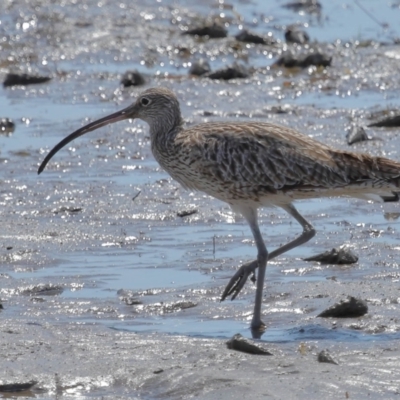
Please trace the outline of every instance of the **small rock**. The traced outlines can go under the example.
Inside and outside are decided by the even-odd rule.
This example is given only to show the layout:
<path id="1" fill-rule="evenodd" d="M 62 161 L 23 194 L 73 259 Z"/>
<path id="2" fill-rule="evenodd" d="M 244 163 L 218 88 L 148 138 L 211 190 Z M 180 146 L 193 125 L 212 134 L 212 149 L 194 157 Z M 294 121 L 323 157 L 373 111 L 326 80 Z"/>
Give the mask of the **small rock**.
<path id="1" fill-rule="evenodd" d="M 323 54 L 318 52 L 312 53 L 307 55 L 296 58 L 290 53 L 285 54 L 278 59 L 275 63 L 275 65 L 282 66 L 286 68 L 291 68 L 296 67 L 305 68 L 313 65 L 318 67 L 319 66 L 326 67 L 331 65 L 332 57 Z"/>
<path id="2" fill-rule="evenodd" d="M 11 393 L 14 392 L 20 392 L 25 391 L 30 389 L 35 385 L 37 384 L 37 381 L 29 381 L 31 382 L 21 383 L 1 384 L 0 387 L 0 393 L 3 392 Z"/>
<path id="3" fill-rule="evenodd" d="M 15 124 L 11 119 L 7 118 L 0 118 L 0 134 L 5 135 L 10 135 L 14 132 L 15 128 Z"/>
<path id="4" fill-rule="evenodd" d="M 125 87 L 134 86 L 138 86 L 142 85 L 146 83 L 145 79 L 141 73 L 136 70 L 132 70 L 134 71 L 128 71 L 122 76 L 121 80 L 121 84 Z"/>
<path id="5" fill-rule="evenodd" d="M 283 54 L 275 63 L 275 65 L 282 66 L 286 68 L 290 68 L 299 67 L 299 60 L 295 58 L 294 57 L 291 53 L 285 53 L 287 54 Z"/>
<path id="6" fill-rule="evenodd" d="M 277 105 L 270 105 L 263 108 L 263 111 L 270 114 L 286 114 L 295 112 L 295 110 L 291 105 L 287 104 L 281 104 Z"/>
<path id="7" fill-rule="evenodd" d="M 285 32 L 285 39 L 287 43 L 291 43 L 304 44 L 308 43 L 310 39 L 308 34 L 304 31 L 298 29 L 292 28 L 289 27 Z"/>
<path id="8" fill-rule="evenodd" d="M 158 369 L 154 371 L 153 370 L 153 374 L 159 374 L 165 371 L 161 368 Z"/>
<path id="9" fill-rule="evenodd" d="M 240 334 L 235 334 L 231 339 L 226 342 L 228 349 L 236 350 L 239 351 L 251 354 L 260 355 L 272 355 L 272 353 L 253 343 L 249 340 L 245 338 Z"/>
<path id="10" fill-rule="evenodd" d="M 360 126 L 354 126 L 351 130 L 346 136 L 348 145 L 351 145 L 358 142 L 370 140 L 364 128 Z"/>
<path id="11" fill-rule="evenodd" d="M 42 76 L 37 76 L 25 74 L 21 74 L 9 73 L 6 76 L 5 80 L 3 81 L 3 85 L 4 87 L 8 87 L 17 85 L 21 85 L 38 84 L 47 82 L 52 79 L 50 77 Z"/>
<path id="12" fill-rule="evenodd" d="M 349 296 L 348 299 L 336 304 L 322 312 L 316 317 L 323 317 L 346 318 L 354 318 L 359 317 L 365 315 L 368 311 L 368 307 L 365 301 L 356 298 L 352 296 Z"/>
<path id="13" fill-rule="evenodd" d="M 329 363 L 337 365 L 339 365 L 332 357 L 327 350 L 323 350 L 318 354 L 317 358 L 318 362 L 325 363 Z"/>
<path id="14" fill-rule="evenodd" d="M 240 42 L 251 43 L 255 44 L 270 45 L 276 44 L 276 40 L 271 37 L 264 37 L 250 32 L 246 30 L 243 30 L 235 36 L 235 39 Z"/>
<path id="15" fill-rule="evenodd" d="M 212 24 L 194 28 L 186 31 L 182 33 L 185 35 L 206 36 L 210 38 L 223 38 L 227 37 L 228 31 L 227 33 L 227 29 L 223 26 L 219 24 L 215 23 Z"/>
<path id="16" fill-rule="evenodd" d="M 358 258 L 352 251 L 348 246 L 342 246 L 338 249 L 333 248 L 332 250 L 321 253 L 317 255 L 302 259 L 305 261 L 317 261 L 322 263 L 333 264 L 350 264 L 358 262 Z"/>
<path id="17" fill-rule="evenodd" d="M 399 193 L 395 192 L 392 192 L 392 195 L 388 196 L 380 196 L 383 201 L 386 202 L 398 202 L 400 199 Z"/>
<path id="18" fill-rule="evenodd" d="M 192 56 L 192 49 L 188 47 L 184 46 L 178 46 L 177 48 L 176 46 L 175 52 L 176 52 L 178 57 L 185 59 L 186 59 Z"/>
<path id="19" fill-rule="evenodd" d="M 384 214 L 384 218 L 389 221 L 394 221 L 400 218 L 400 212 L 385 212 Z"/>
<path id="20" fill-rule="evenodd" d="M 368 127 L 400 127 L 400 115 L 395 116 L 386 118 L 374 123 L 368 125 Z"/>
<path id="21" fill-rule="evenodd" d="M 190 69 L 189 68 L 189 73 L 190 75 L 201 76 L 205 74 L 210 73 L 211 69 L 209 64 L 208 61 L 203 58 L 193 62 Z"/>
<path id="22" fill-rule="evenodd" d="M 33 296 L 51 296 L 58 295 L 63 293 L 64 289 L 61 285 L 51 284 L 40 284 L 36 285 L 33 285 L 29 287 L 22 290 L 21 289 L 21 293 L 22 295 Z"/>
<path id="23" fill-rule="evenodd" d="M 298 12 L 302 11 L 310 13 L 320 13 L 322 8 L 322 7 L 318 0 L 300 0 L 298 1 L 290 2 L 283 5 L 284 8 L 290 9 L 296 12 Z"/>
<path id="24" fill-rule="evenodd" d="M 332 57 L 330 57 L 324 54 L 318 52 L 307 55 L 303 60 L 300 61 L 300 65 L 303 69 L 304 68 L 311 66 L 319 66 L 326 67 L 331 65 Z"/>
<path id="25" fill-rule="evenodd" d="M 123 300 L 125 303 L 125 304 L 129 306 L 134 305 L 139 305 L 143 304 L 143 302 L 134 297 L 124 297 Z"/>
<path id="26" fill-rule="evenodd" d="M 40 303 L 46 302 L 46 300 L 44 298 L 40 297 L 32 297 L 30 300 L 31 302 Z"/>
<path id="27" fill-rule="evenodd" d="M 224 68 L 216 71 L 207 75 L 208 78 L 212 79 L 216 79 L 229 80 L 237 78 L 246 78 L 250 75 L 247 69 L 241 65 L 235 64 L 233 66 Z"/>
<path id="28" fill-rule="evenodd" d="M 176 301 L 178 302 L 163 304 L 162 308 L 164 313 L 170 313 L 179 311 L 195 307 L 197 306 L 197 303 L 190 301 Z"/>
<path id="29" fill-rule="evenodd" d="M 187 210 L 179 212 L 177 214 L 178 217 L 184 217 L 192 215 L 197 213 L 198 211 L 195 209 L 191 210 Z"/>
<path id="30" fill-rule="evenodd" d="M 55 214 L 64 213 L 76 213 L 82 211 L 82 208 L 76 207 L 67 207 L 63 206 L 58 209 L 53 210 L 54 215 Z"/>

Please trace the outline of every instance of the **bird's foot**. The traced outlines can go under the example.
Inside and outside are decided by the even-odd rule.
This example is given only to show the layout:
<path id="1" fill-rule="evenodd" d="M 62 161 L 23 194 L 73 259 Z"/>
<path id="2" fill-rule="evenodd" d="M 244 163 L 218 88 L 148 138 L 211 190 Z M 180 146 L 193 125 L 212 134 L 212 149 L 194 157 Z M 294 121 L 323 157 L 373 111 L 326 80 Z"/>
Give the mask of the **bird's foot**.
<path id="1" fill-rule="evenodd" d="M 255 271 L 258 266 L 258 260 L 253 261 L 249 262 L 242 265 L 240 267 L 234 275 L 230 280 L 223 293 L 221 297 L 221 301 L 224 301 L 227 297 L 232 295 L 231 300 L 234 300 L 241 291 L 250 275 L 251 275 L 251 281 L 256 282 Z"/>
<path id="2" fill-rule="evenodd" d="M 266 325 L 260 320 L 254 320 L 253 318 L 251 325 L 251 329 L 252 337 L 255 339 L 260 339 L 263 334 L 266 330 Z"/>

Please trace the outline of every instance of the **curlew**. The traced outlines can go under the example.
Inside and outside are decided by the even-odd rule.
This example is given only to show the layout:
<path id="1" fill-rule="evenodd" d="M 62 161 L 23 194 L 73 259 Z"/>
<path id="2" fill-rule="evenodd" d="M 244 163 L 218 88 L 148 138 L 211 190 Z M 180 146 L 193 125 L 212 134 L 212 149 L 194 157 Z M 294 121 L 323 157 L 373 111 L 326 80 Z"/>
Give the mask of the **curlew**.
<path id="1" fill-rule="evenodd" d="M 321 197 L 346 196 L 384 201 L 397 200 L 400 189 L 400 163 L 384 158 L 333 149 L 290 128 L 264 122 L 225 122 L 205 123 L 185 129 L 178 100 L 171 90 L 164 88 L 150 88 L 141 93 L 133 104 L 122 110 L 90 123 L 72 133 L 55 146 L 44 159 L 38 170 L 39 175 L 50 160 L 60 149 L 79 136 L 114 122 L 137 118 L 147 122 L 150 128 L 151 149 L 158 163 L 177 181 L 186 189 L 202 191 L 229 204 L 234 211 L 241 213 L 248 223 L 254 238 L 257 249 L 257 259 L 241 265 L 224 290 L 221 300 L 231 295 L 233 299 L 237 296 L 250 276 L 254 277 L 258 268 L 254 309 L 251 325 L 252 331 L 259 332 L 265 329 L 261 316 L 263 290 L 267 261 L 272 259 L 310 240 L 316 234 L 313 226 L 298 212 L 293 204 L 295 200 Z M 281 207 L 302 226 L 302 233 L 295 239 L 269 253 L 259 230 L 257 214 L 259 207 Z"/>

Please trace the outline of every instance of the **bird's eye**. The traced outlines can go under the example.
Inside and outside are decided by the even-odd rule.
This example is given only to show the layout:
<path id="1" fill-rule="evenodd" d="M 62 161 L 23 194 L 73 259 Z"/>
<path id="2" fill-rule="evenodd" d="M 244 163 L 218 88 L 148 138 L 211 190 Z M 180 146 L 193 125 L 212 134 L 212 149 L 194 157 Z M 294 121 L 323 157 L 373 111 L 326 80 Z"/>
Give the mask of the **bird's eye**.
<path id="1" fill-rule="evenodd" d="M 150 100 L 148 98 L 144 97 L 140 100 L 141 105 L 146 106 L 150 104 Z"/>

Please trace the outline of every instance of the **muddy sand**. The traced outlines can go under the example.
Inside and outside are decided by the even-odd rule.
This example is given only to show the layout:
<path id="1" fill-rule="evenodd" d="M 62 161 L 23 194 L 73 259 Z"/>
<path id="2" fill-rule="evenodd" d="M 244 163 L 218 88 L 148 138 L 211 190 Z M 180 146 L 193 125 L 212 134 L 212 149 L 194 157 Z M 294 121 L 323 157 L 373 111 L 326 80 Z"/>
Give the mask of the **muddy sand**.
<path id="1" fill-rule="evenodd" d="M 273 355 L 253 355 L 227 348 L 226 342 L 237 333 L 249 339 L 255 287 L 249 281 L 235 301 L 218 301 L 225 286 L 240 264 L 254 258 L 256 250 L 247 224 L 226 205 L 200 193 L 185 191 L 159 168 L 151 153 L 147 125 L 140 121 L 128 121 L 99 130 L 77 140 L 57 154 L 40 177 L 36 170 L 47 152 L 66 135 L 88 122 L 126 107 L 145 87 L 167 86 L 177 93 L 187 125 L 209 121 L 254 119 L 288 125 L 334 147 L 400 160 L 400 136 L 397 126 L 382 127 L 380 120 L 396 121 L 400 105 L 398 4 L 369 1 L 367 13 L 352 0 L 342 4 L 326 1 L 308 6 L 281 1 L 187 2 L 183 5 L 173 1 L 65 1 L 58 4 L 44 0 L 5 0 L 0 6 L 0 80 L 0 160 L 1 166 L 0 321 L 0 398 L 205 399 L 273 398 L 278 399 L 389 399 L 398 397 L 400 389 L 399 369 L 399 273 L 400 214 L 398 203 L 379 204 L 352 199 L 318 199 L 296 203 L 299 210 L 315 227 L 318 233 L 310 242 L 276 259 L 268 264 L 262 312 L 268 329 L 257 343 Z M 260 227 L 270 250 L 298 236 L 300 227 L 280 209 L 260 210 Z M 363 300 L 369 309 L 364 316 L 340 319 L 317 317 L 321 312 L 350 296 Z M 352 264 L 335 264 L 303 259 L 347 245 L 355 256 Z M 306 31 L 310 41 L 301 44 L 284 41 L 287 27 Z M 204 76 L 188 74 L 196 63 L 206 71 Z M 209 36 L 183 34 L 194 29 Z"/>

